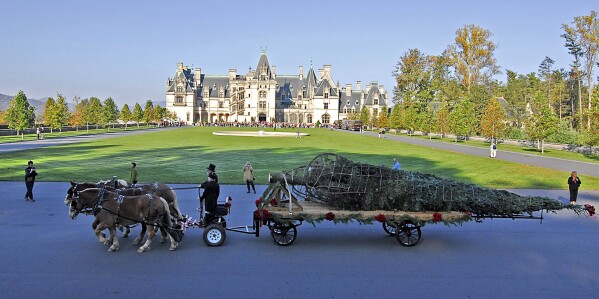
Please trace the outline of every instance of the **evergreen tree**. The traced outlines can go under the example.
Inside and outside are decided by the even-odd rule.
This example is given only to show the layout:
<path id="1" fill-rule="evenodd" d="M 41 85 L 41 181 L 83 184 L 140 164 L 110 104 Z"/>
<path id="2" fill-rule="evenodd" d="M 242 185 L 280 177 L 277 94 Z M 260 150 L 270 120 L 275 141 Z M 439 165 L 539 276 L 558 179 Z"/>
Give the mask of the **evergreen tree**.
<path id="1" fill-rule="evenodd" d="M 137 124 L 138 129 L 139 127 L 139 123 L 143 121 L 144 117 L 144 112 L 139 104 L 140 103 L 136 103 L 134 107 L 132 118 Z"/>
<path id="2" fill-rule="evenodd" d="M 7 110 L 5 115 L 9 128 L 17 130 L 17 135 L 21 132 L 21 138 L 24 139 L 24 130 L 29 127 L 33 124 L 35 118 L 34 111 L 35 107 L 31 106 L 30 105 L 25 94 L 20 90 L 17 95 L 10 101 L 9 106 Z"/>
<path id="3" fill-rule="evenodd" d="M 432 136 L 431 132 L 434 132 L 437 128 L 435 119 L 435 115 L 433 109 L 429 106 L 426 110 L 419 114 L 421 119 L 420 122 L 420 130 L 423 132 L 428 134 L 430 140 L 431 138 L 432 140 Z"/>
<path id="4" fill-rule="evenodd" d="M 125 124 L 125 131 L 127 128 L 128 122 L 132 120 L 132 114 L 127 104 L 124 104 L 121 110 L 120 115 L 120 120 L 124 122 Z"/>

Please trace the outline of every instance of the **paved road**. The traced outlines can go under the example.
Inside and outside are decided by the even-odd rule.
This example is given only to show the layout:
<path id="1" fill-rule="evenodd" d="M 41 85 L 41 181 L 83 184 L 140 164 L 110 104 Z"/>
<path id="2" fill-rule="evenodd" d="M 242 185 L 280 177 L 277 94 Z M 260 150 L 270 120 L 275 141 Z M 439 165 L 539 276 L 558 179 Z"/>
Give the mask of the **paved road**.
<path id="1" fill-rule="evenodd" d="M 542 224 L 537 220 L 513 220 L 497 219 L 455 227 L 428 225 L 423 228 L 423 238 L 416 247 L 401 247 L 393 237 L 387 236 L 379 225 L 340 224 L 324 223 L 315 226 L 306 223 L 298 228 L 298 238 L 291 246 L 281 247 L 274 244 L 266 228 L 262 228 L 260 237 L 229 233 L 223 246 L 214 248 L 208 247 L 202 242 L 202 229 L 189 229 L 177 251 L 169 252 L 168 245 L 154 242 L 151 252 L 137 253 L 137 246 L 131 244 L 132 239 L 121 239 L 121 251 L 107 253 L 107 246 L 98 242 L 91 229 L 92 217 L 82 215 L 74 221 L 69 218 L 63 201 L 68 183 L 36 183 L 34 191 L 37 201 L 32 204 L 23 200 L 24 184 L 20 182 L 0 182 L 3 191 L 0 206 L 0 251 L 2 259 L 0 270 L 0 286 L 3 298 L 255 298 L 570 298 L 595 298 L 599 290 L 598 268 L 599 222 L 597 218 L 579 217 L 569 210 L 547 215 Z M 245 193 L 245 186 L 222 186 L 221 196 L 232 195 L 234 200 L 228 226 L 250 224 L 256 195 Z M 196 190 L 178 190 L 181 211 L 194 215 L 197 205 Z M 599 206 L 599 193 L 580 192 L 580 202 Z M 559 197 L 567 196 L 566 191 L 517 190 L 520 192 Z M 266 186 L 257 186 L 260 193 Z"/>
<path id="2" fill-rule="evenodd" d="M 165 127 L 159 128 L 152 129 L 115 132 L 111 132 L 103 134 L 85 135 L 76 136 L 60 138 L 55 138 L 40 140 L 26 141 L 10 143 L 4 143 L 0 144 L 0 152 L 10 152 L 14 151 L 25 150 L 58 145 L 75 143 L 102 139 L 111 138 L 119 136 L 141 134 L 152 132 L 159 130 L 164 130 L 175 129 L 179 127 Z"/>
<path id="3" fill-rule="evenodd" d="M 542 167 L 564 171 L 568 173 L 575 170 L 580 174 L 599 177 L 599 164 L 582 162 L 541 156 L 524 154 L 498 150 L 496 159 L 508 161 L 535 166 Z M 448 143 L 397 135 L 389 133 L 390 134 L 384 134 L 384 138 L 405 143 L 430 147 L 439 149 L 452 151 L 480 157 L 489 157 L 489 149 L 457 144 Z M 378 137 L 377 132 L 369 132 L 367 131 L 363 134 L 371 136 Z M 353 133 L 359 134 L 358 131 Z"/>

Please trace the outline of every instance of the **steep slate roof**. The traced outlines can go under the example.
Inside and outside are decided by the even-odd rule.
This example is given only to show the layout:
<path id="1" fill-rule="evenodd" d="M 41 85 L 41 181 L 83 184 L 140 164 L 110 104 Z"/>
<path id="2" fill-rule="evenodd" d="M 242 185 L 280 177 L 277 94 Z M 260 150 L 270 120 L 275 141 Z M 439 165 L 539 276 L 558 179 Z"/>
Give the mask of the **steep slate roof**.
<path id="1" fill-rule="evenodd" d="M 379 104 L 377 105 L 382 106 L 387 106 L 387 102 L 385 97 L 379 90 L 378 83 L 372 81 L 370 89 L 365 91 L 367 94 L 365 98 L 364 103 L 366 105 L 373 105 L 374 96 L 378 94 Z"/>
<path id="2" fill-rule="evenodd" d="M 304 84 L 305 79 L 300 81 L 298 75 L 277 75 L 276 80 L 278 87 L 276 90 L 276 99 L 281 99 L 281 95 L 285 95 L 285 98 L 290 98 L 288 97 L 297 98 L 298 92 L 302 92 L 302 87 Z"/>
<path id="3" fill-rule="evenodd" d="M 176 82 L 182 79 L 185 81 L 185 88 L 187 92 L 191 92 L 193 89 L 193 74 L 192 74 L 190 69 L 185 70 L 185 69 L 181 70 L 177 70 L 177 71 L 173 79 L 169 82 L 170 84 L 168 90 L 167 88 L 167 92 L 175 92 Z"/>
<path id="4" fill-rule="evenodd" d="M 324 95 L 324 91 L 326 88 L 330 88 L 330 92 L 329 96 L 333 97 L 336 96 L 337 96 L 337 90 L 336 85 L 332 84 L 327 80 L 326 79 L 321 81 L 320 81 L 316 90 L 315 96 L 322 96 Z"/>
<path id="5" fill-rule="evenodd" d="M 202 74 L 201 77 L 200 86 L 201 86 L 198 90 L 198 96 L 203 97 L 204 89 L 208 87 L 209 93 L 209 97 L 218 97 L 221 85 L 224 89 L 224 97 L 230 97 L 229 77 L 224 75 L 210 75 Z"/>
<path id="6" fill-rule="evenodd" d="M 361 104 L 360 99 L 362 92 L 363 91 L 353 90 L 352 91 L 350 96 L 346 96 L 346 92 L 342 91 L 340 92 L 339 107 L 339 112 L 343 112 L 343 108 L 347 108 L 350 112 L 352 108 L 355 108 L 356 112 L 359 112 L 361 108 Z M 349 104 L 347 103 L 348 101 L 349 99 Z M 355 103 L 357 102 L 358 104 Z"/>
<path id="7" fill-rule="evenodd" d="M 265 66 L 267 70 L 268 80 L 273 79 L 272 76 L 272 72 L 267 56 L 265 52 L 262 52 L 257 66 L 254 75 L 253 79 L 258 79 L 259 74 L 260 76 L 260 71 L 263 66 Z"/>

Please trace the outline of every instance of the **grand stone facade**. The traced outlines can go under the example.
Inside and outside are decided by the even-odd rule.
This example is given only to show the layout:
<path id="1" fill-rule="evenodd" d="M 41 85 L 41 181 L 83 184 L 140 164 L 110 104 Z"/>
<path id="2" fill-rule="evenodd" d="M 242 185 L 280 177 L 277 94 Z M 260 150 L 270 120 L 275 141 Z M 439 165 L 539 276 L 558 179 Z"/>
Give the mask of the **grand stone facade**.
<path id="1" fill-rule="evenodd" d="M 179 62 L 174 78 L 169 78 L 166 83 L 166 108 L 176 113 L 178 119 L 189 124 L 200 122 L 284 122 L 296 124 L 309 124 L 319 122 L 326 124 L 339 120 L 348 119 L 352 113 L 360 113 L 360 109 L 364 106 L 372 113 L 378 113 L 382 106 L 387 106 L 388 95 L 383 86 L 373 82 L 366 85 L 366 89 L 362 90 L 361 82 L 357 81 L 356 89 L 353 89 L 351 84 L 347 84 L 343 87 L 335 83 L 331 75 L 331 65 L 324 65 L 316 74 L 311 65 L 306 75 L 300 65 L 298 75 L 280 75 L 276 73 L 276 67 L 270 65 L 266 53 L 262 51 L 256 69 L 250 69 L 246 75 L 239 75 L 236 69 L 230 69 L 228 75 L 211 75 L 203 74 L 201 68 L 191 69 Z"/>

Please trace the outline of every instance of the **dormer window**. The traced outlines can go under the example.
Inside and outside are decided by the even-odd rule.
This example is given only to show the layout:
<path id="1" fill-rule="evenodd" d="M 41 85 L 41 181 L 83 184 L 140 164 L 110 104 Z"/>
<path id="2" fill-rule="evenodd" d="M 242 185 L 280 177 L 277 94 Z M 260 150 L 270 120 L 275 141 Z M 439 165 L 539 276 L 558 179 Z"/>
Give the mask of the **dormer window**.
<path id="1" fill-rule="evenodd" d="M 329 98 L 329 92 L 325 92 L 324 94 L 324 98 L 327 99 Z"/>
<path id="2" fill-rule="evenodd" d="M 208 98 L 209 96 L 209 92 L 208 91 L 204 91 L 204 98 Z"/>
<path id="3" fill-rule="evenodd" d="M 379 105 L 379 100 L 380 99 L 376 98 L 374 100 L 374 105 Z"/>
<path id="4" fill-rule="evenodd" d="M 359 105 L 359 100 L 356 100 L 355 105 Z"/>
<path id="5" fill-rule="evenodd" d="M 181 86 L 177 86 L 176 88 L 176 92 L 180 92 L 179 93 L 184 91 L 183 87 Z"/>

